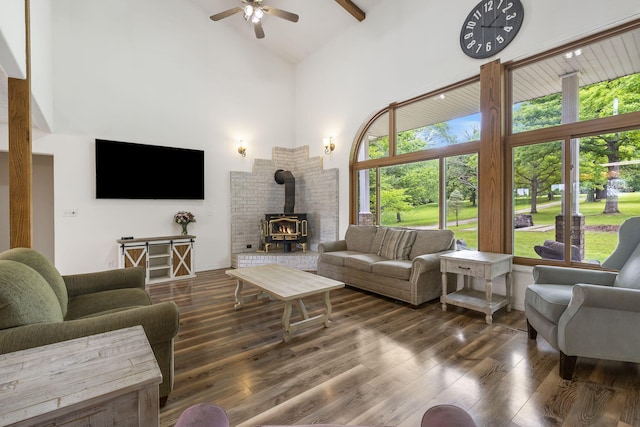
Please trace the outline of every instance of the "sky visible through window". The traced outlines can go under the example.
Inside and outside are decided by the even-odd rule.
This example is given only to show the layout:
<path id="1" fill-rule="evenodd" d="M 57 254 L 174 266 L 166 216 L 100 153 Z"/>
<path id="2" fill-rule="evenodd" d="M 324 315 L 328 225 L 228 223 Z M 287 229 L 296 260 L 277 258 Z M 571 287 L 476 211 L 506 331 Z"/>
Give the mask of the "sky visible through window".
<path id="1" fill-rule="evenodd" d="M 452 135 L 455 136 L 457 141 L 464 141 L 468 140 L 468 134 L 472 132 L 473 129 L 480 129 L 480 125 L 481 119 L 480 112 L 475 114 L 471 115 L 450 120 L 447 123 L 449 124 Z"/>

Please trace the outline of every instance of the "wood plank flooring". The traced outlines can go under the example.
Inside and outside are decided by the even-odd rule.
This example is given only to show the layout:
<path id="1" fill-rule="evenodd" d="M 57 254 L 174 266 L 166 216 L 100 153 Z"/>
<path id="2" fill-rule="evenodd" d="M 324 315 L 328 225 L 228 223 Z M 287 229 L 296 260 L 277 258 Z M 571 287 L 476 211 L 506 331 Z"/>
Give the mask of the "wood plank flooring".
<path id="1" fill-rule="evenodd" d="M 455 404 L 467 410 L 480 426 L 640 426 L 640 365 L 636 364 L 579 358 L 574 381 L 564 381 L 558 377 L 558 354 L 540 337 L 536 342 L 526 338 L 524 313 L 497 311 L 492 325 L 485 325 L 484 314 L 454 307 L 443 313 L 438 301 L 427 303 L 417 308 L 350 288 L 332 291 L 333 319 L 331 328 L 314 327 L 299 332 L 287 343 L 282 342 L 282 302 L 265 299 L 251 300 L 239 311 L 233 310 L 235 281 L 224 274 L 224 270 L 201 272 L 193 279 L 150 285 L 149 290 L 154 301 L 176 301 L 180 311 L 180 331 L 175 341 L 175 385 L 167 404 L 160 412 L 161 426 L 173 426 L 182 411 L 194 404 L 207 402 L 219 404 L 227 411 L 232 426 L 241 426 L 326 423 L 419 427 L 422 415 L 431 406 L 442 403 Z M 321 308 L 321 299 L 310 299 L 306 302 L 310 315 Z"/>

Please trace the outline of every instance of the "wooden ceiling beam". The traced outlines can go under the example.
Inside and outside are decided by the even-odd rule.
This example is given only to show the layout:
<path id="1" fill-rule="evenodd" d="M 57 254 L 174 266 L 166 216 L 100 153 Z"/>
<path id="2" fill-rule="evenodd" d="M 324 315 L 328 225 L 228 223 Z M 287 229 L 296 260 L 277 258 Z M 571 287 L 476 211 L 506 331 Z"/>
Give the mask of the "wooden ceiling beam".
<path id="1" fill-rule="evenodd" d="M 360 22 L 364 20 L 366 16 L 364 11 L 361 10 L 353 1 L 349 0 L 334 0 L 340 5 Z"/>

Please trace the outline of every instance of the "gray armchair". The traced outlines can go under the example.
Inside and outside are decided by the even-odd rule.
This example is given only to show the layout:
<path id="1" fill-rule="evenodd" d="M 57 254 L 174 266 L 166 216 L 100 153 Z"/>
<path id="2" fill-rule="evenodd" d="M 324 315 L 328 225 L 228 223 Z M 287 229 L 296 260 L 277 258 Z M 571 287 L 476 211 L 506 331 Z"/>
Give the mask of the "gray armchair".
<path id="1" fill-rule="evenodd" d="M 563 379 L 571 380 L 578 356 L 640 363 L 640 216 L 627 219 L 620 227 L 618 247 L 602 264 L 603 269 L 595 270 L 550 266 L 537 266 L 533 268 L 534 283 L 528 286 L 525 295 L 525 314 L 530 339 L 536 339 L 538 333 L 561 353 L 559 373 Z"/>

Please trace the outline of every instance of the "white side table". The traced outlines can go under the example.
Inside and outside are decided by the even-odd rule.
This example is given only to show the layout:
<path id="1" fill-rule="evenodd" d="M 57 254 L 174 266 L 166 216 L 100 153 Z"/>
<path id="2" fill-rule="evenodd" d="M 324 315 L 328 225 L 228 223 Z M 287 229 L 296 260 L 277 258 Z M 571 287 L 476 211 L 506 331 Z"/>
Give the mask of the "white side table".
<path id="1" fill-rule="evenodd" d="M 442 284 L 442 295 L 440 300 L 442 304 L 442 310 L 446 312 L 447 304 L 484 312 L 487 325 L 492 323 L 492 314 L 502 307 L 507 307 L 507 311 L 511 311 L 511 275 L 513 255 L 485 252 L 463 250 L 446 254 L 440 256 L 441 262 Z M 464 287 L 459 291 L 447 294 L 447 273 L 455 273 L 464 276 Z M 506 296 L 492 294 L 492 279 L 505 274 Z M 484 292 L 471 289 L 471 277 L 485 278 L 486 286 Z"/>

